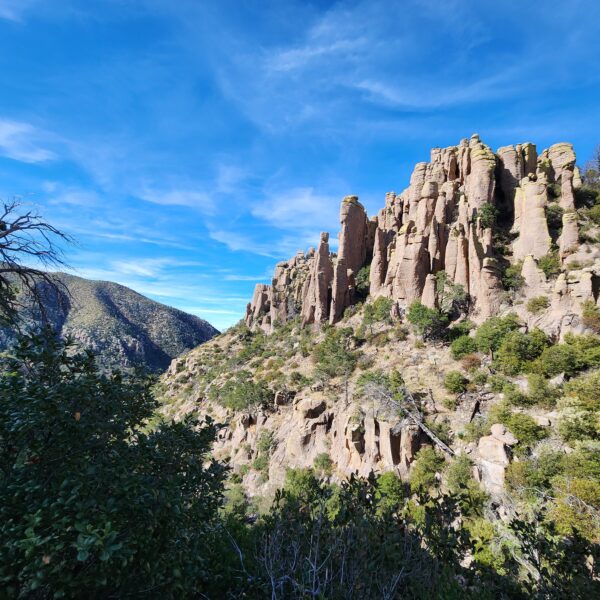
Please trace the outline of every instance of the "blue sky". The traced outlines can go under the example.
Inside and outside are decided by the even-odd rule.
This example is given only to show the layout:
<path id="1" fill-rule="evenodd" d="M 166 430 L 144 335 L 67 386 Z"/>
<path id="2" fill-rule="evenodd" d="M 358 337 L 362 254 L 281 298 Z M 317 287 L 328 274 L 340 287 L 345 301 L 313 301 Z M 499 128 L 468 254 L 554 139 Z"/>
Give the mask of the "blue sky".
<path id="1" fill-rule="evenodd" d="M 372 215 L 383 203 L 385 192 L 405 188 L 414 163 L 428 159 L 430 147 L 451 145 L 477 131 L 492 147 L 532 140 L 542 148 L 558 141 L 572 141 L 582 163 L 600 141 L 600 1 L 525 2 L 473 0 L 421 0 L 333 2 L 169 0 L 0 0 L 0 197 L 19 196 L 79 240 L 66 256 L 77 275 L 120 282 L 160 301 L 202 316 L 222 329 L 240 319 L 256 282 L 268 282 L 275 263 L 315 244 L 322 229 L 337 234 L 339 201 L 346 194 L 358 194 Z"/>

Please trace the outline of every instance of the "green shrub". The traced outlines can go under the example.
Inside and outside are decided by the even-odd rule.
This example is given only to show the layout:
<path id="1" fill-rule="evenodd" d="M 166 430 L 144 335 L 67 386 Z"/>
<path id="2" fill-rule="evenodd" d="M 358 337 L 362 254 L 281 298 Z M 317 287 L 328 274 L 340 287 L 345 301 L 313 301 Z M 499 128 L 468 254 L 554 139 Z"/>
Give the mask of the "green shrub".
<path id="1" fill-rule="evenodd" d="M 502 277 L 502 284 L 506 290 L 517 291 L 523 287 L 525 280 L 521 273 L 522 271 L 523 262 L 521 261 L 509 266 L 504 271 Z"/>
<path id="2" fill-rule="evenodd" d="M 251 374 L 247 371 L 241 371 L 223 385 L 220 389 L 216 388 L 211 388 L 211 396 L 217 401 L 225 407 L 237 411 L 252 406 L 267 404 L 272 398 L 273 394 L 264 381 L 254 382 L 251 378 Z"/>
<path id="3" fill-rule="evenodd" d="M 438 480 L 436 478 L 436 473 L 442 470 L 445 465 L 444 458 L 436 453 L 433 448 L 425 447 L 418 452 L 414 465 L 411 471 L 410 484 L 411 491 L 415 493 L 427 493 L 431 488 L 439 486 Z"/>
<path id="4" fill-rule="evenodd" d="M 391 322 L 391 310 L 393 306 L 393 300 L 385 297 L 379 297 L 373 302 L 365 305 L 364 310 L 364 316 L 363 323 L 368 326 L 372 326 L 375 322 Z"/>
<path id="5" fill-rule="evenodd" d="M 320 453 L 315 457 L 313 465 L 314 471 L 322 477 L 331 475 L 333 471 L 333 462 L 328 453 Z"/>
<path id="6" fill-rule="evenodd" d="M 413 326 L 418 335 L 421 335 L 425 340 L 430 339 L 437 339 L 442 338 L 446 329 L 448 321 L 447 316 L 442 314 L 439 310 L 428 308 L 418 301 L 411 304 L 407 313 L 407 319 Z"/>
<path id="7" fill-rule="evenodd" d="M 356 352 L 352 350 L 353 340 L 353 332 L 351 328 L 346 328 L 332 327 L 327 330 L 323 341 L 314 348 L 313 353 L 313 358 L 320 373 L 329 377 L 333 377 L 341 375 L 348 377 L 354 370 L 356 366 L 358 357 Z"/>
<path id="8" fill-rule="evenodd" d="M 494 360 L 494 365 L 502 372 L 507 375 L 516 375 L 523 371 L 528 364 L 542 354 L 545 348 L 549 345 L 549 341 L 546 335 L 540 329 L 534 329 L 531 333 L 525 334 L 517 330 L 511 331 L 503 337 Z"/>
<path id="9" fill-rule="evenodd" d="M 496 222 L 499 212 L 497 208 L 493 204 L 489 203 L 484 203 L 478 211 L 478 215 L 481 227 L 484 229 L 492 227 Z"/>
<path id="10" fill-rule="evenodd" d="M 376 489 L 375 496 L 380 508 L 380 512 L 396 512 L 402 505 L 405 498 L 404 487 L 398 476 L 393 471 L 389 471 L 378 476 L 375 485 Z"/>
<path id="11" fill-rule="evenodd" d="M 525 454 L 527 450 L 540 441 L 548 437 L 548 431 L 543 427 L 539 426 L 531 416 L 523 413 L 512 413 L 503 424 L 515 435 L 519 442 L 516 450 L 518 454 Z"/>
<path id="12" fill-rule="evenodd" d="M 546 310 L 549 306 L 549 300 L 547 296 L 538 296 L 540 297 L 531 298 L 527 303 L 527 309 L 530 313 L 534 314 L 538 314 Z"/>
<path id="13" fill-rule="evenodd" d="M 562 410 L 559 425 L 559 434 L 568 442 L 587 440 L 600 440 L 600 371 L 568 381 L 565 385 L 565 396 L 561 403 Z"/>
<path id="14" fill-rule="evenodd" d="M 254 460 L 252 464 L 252 468 L 257 471 L 263 474 L 267 474 L 269 469 L 270 457 L 266 454 L 259 454 Z"/>
<path id="15" fill-rule="evenodd" d="M 513 314 L 510 314 L 505 317 L 492 317 L 486 321 L 477 329 L 474 337 L 478 350 L 484 353 L 493 354 L 497 351 L 504 337 L 509 333 L 520 328 L 521 324 L 517 316 Z"/>
<path id="16" fill-rule="evenodd" d="M 368 296 L 370 289 L 370 265 L 363 267 L 357 272 L 356 278 L 356 291 L 360 298 L 365 298 Z"/>
<path id="17" fill-rule="evenodd" d="M 561 267 L 560 260 L 556 252 L 552 252 L 538 259 L 538 267 L 545 273 L 546 277 L 550 279 L 554 277 L 560 273 Z"/>
<path id="18" fill-rule="evenodd" d="M 481 515 L 484 504 L 487 498 L 487 494 L 482 490 L 480 486 L 473 478 L 473 465 L 469 458 L 463 454 L 453 459 L 446 471 L 446 481 L 449 491 L 453 494 L 458 495 L 461 508 L 464 515 Z"/>
<path id="19" fill-rule="evenodd" d="M 50 330 L 41 335 L 22 336 L 9 354 L 1 357 L 0 388 L 0 574 L 2 598 L 119 598 L 139 596 L 141 590 L 160 590 L 165 598 L 191 597 L 205 590 L 213 575 L 207 572 L 214 557 L 213 546 L 227 469 L 209 457 L 218 429 L 210 422 L 202 423 L 190 415 L 179 423 L 154 419 L 159 405 L 152 394 L 150 382 L 134 374 L 127 377 L 117 372 L 100 374 L 91 353 L 79 351 L 73 343 L 60 340 Z"/>
<path id="20" fill-rule="evenodd" d="M 271 450 L 273 446 L 274 440 L 273 432 L 268 430 L 262 430 L 259 435 L 257 441 L 257 449 L 259 453 L 263 453 L 268 454 Z"/>
<path id="21" fill-rule="evenodd" d="M 458 394 L 466 391 L 469 381 L 461 372 L 455 371 L 451 371 L 446 374 L 444 381 L 444 385 L 446 389 L 450 392 Z"/>
<path id="22" fill-rule="evenodd" d="M 467 335 L 462 335 L 454 340 L 450 345 L 452 357 L 456 360 L 461 358 L 466 355 L 473 353 L 477 351 L 477 345 L 474 338 Z"/>
<path id="23" fill-rule="evenodd" d="M 520 387 L 512 383 L 507 383 L 504 387 L 502 391 L 506 402 L 514 406 L 527 406 L 531 404 L 529 397 L 522 391 Z"/>
<path id="24" fill-rule="evenodd" d="M 585 366 L 585 362 L 581 351 L 569 344 L 558 344 L 546 348 L 535 362 L 532 368 L 547 377 L 553 377 L 561 373 L 564 373 L 569 376 L 574 374 Z"/>
<path id="25" fill-rule="evenodd" d="M 539 406 L 550 409 L 556 405 L 556 402 L 560 396 L 560 391 L 549 383 L 546 377 L 536 373 L 532 373 L 528 375 L 528 389 L 527 394 L 530 404 Z"/>

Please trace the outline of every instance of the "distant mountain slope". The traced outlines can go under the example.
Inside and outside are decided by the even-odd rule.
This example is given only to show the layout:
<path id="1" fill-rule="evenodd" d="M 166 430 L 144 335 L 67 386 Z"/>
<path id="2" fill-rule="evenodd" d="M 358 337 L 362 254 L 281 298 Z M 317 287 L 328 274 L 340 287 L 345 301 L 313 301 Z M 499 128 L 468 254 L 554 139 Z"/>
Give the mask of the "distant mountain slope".
<path id="1" fill-rule="evenodd" d="M 89 280 L 60 272 L 58 276 L 70 293 L 70 298 L 63 298 L 62 303 L 57 295 L 51 294 L 46 302 L 47 313 L 52 324 L 64 335 L 70 335 L 97 354 L 100 364 L 105 367 L 129 368 L 142 365 L 154 373 L 166 369 L 173 358 L 203 343 L 220 332 L 204 320 L 174 308 L 156 302 L 124 286 L 111 282 Z M 8 341 L 5 333 L 3 345 Z"/>

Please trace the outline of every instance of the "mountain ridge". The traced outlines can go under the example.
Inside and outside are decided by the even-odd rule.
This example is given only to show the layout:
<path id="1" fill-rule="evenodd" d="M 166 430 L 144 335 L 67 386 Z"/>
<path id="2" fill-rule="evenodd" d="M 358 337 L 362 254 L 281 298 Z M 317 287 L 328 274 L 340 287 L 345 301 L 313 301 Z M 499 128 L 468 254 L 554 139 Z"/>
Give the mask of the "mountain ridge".
<path id="1" fill-rule="evenodd" d="M 172 359 L 210 339 L 219 332 L 205 320 L 152 300 L 125 286 L 111 281 L 85 279 L 72 274 L 57 272 L 55 276 L 58 284 L 58 290 L 46 291 L 42 294 L 44 306 L 49 322 L 61 335 L 70 336 L 96 353 L 100 365 L 104 368 L 123 368 L 144 367 L 152 372 L 161 372 L 168 366 Z M 9 340 L 5 333 L 4 346 Z"/>

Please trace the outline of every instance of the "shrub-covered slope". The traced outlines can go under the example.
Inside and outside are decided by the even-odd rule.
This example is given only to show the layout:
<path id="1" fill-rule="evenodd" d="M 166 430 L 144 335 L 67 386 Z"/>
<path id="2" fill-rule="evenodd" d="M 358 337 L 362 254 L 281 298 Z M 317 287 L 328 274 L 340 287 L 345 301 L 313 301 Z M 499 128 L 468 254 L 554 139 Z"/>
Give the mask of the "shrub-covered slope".
<path id="1" fill-rule="evenodd" d="M 155 372 L 163 371 L 172 359 L 212 338 L 218 331 L 206 321 L 177 309 L 158 303 L 124 286 L 110 282 L 89 280 L 59 272 L 57 276 L 68 293 L 45 293 L 45 308 L 51 324 L 65 336 L 71 336 L 95 352 L 101 366 L 127 368 L 141 366 Z M 9 342 L 10 336 L 5 332 L 3 336 L 3 346 Z"/>

